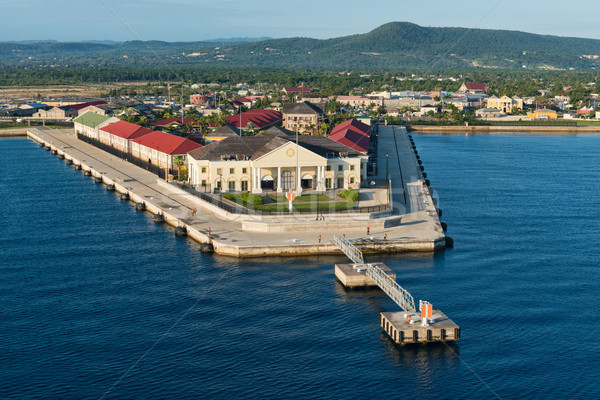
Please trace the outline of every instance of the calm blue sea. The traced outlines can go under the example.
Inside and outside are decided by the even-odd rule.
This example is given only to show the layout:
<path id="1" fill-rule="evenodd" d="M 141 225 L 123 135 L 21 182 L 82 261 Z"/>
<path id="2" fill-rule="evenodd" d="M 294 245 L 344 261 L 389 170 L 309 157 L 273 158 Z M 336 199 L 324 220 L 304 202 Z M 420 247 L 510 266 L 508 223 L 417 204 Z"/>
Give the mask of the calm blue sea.
<path id="1" fill-rule="evenodd" d="M 587 399 L 600 397 L 599 245 L 600 237 L 600 136 L 414 135 L 417 146 L 456 248 L 440 254 L 370 257 L 374 261 L 384 261 L 397 272 L 399 282 L 418 299 L 430 300 L 463 328 L 458 344 L 403 348 L 392 343 L 378 326 L 379 312 L 399 310 L 384 294 L 376 290 L 347 291 L 334 279 L 333 264 L 343 257 L 277 258 L 242 260 L 202 254 L 191 240 L 177 238 L 169 227 L 154 224 L 149 214 L 136 212 L 134 207 L 26 139 L 0 139 L 0 200 L 3 222 L 0 232 L 0 399 L 250 399 L 259 398 L 298 399 L 411 398 L 434 399 Z"/>

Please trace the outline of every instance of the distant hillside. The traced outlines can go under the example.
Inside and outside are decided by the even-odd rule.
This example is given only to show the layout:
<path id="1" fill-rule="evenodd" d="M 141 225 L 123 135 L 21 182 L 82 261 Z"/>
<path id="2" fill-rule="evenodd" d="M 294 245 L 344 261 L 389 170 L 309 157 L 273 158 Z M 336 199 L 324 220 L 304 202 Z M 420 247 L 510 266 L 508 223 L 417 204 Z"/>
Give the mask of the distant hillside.
<path id="1" fill-rule="evenodd" d="M 367 33 L 324 40 L 304 38 L 269 39 L 251 42 L 246 38 L 233 39 L 233 43 L 225 40 L 194 42 L 131 41 L 120 43 L 0 43 L 0 64 L 10 67 L 46 67 L 50 66 L 71 67 L 160 67 L 166 64 L 170 66 L 203 66 L 299 68 L 367 69 L 392 68 L 489 68 L 596 69 L 600 67 L 600 40 L 539 35 L 515 31 L 454 28 L 438 28 L 424 27 L 405 22 L 391 22 Z"/>

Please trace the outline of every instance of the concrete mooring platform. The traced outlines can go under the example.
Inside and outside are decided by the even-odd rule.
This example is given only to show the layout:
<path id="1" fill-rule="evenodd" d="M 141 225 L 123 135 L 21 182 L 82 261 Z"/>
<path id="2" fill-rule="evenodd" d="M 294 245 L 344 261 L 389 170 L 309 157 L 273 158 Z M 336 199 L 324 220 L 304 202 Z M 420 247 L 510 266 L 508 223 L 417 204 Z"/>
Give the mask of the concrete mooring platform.
<path id="1" fill-rule="evenodd" d="M 377 287 L 378 285 L 371 278 L 366 275 L 366 265 L 346 264 L 335 264 L 335 275 L 345 287 L 351 288 L 362 287 Z M 391 279 L 396 280 L 396 274 L 388 266 L 383 263 L 378 262 L 370 265 L 377 266 L 387 274 Z"/>
<path id="2" fill-rule="evenodd" d="M 399 344 L 422 343 L 434 342 L 457 341 L 460 337 L 460 327 L 439 310 L 433 310 L 432 317 L 428 319 L 428 326 L 423 326 L 420 313 L 394 312 L 384 312 L 380 314 L 380 324 L 393 341 Z"/>
<path id="3" fill-rule="evenodd" d="M 364 287 L 378 287 L 391 297 L 405 311 L 397 312 L 384 312 L 380 314 L 380 325 L 395 343 L 402 344 L 408 344 L 438 342 L 457 341 L 460 337 L 460 327 L 439 310 L 433 310 L 433 306 L 428 301 L 419 301 L 418 311 L 411 294 L 396 283 L 396 275 L 385 263 L 363 263 L 362 254 L 348 242 L 341 239 L 339 245 L 349 257 L 354 259 L 357 263 L 335 265 L 335 275 L 345 287 L 351 288 Z"/>

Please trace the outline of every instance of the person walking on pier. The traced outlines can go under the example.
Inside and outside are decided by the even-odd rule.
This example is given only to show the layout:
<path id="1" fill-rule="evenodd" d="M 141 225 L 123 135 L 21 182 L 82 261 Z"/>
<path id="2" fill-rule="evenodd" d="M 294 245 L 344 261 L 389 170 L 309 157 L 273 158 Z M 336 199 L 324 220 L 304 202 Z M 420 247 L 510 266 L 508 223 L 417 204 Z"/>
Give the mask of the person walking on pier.
<path id="1" fill-rule="evenodd" d="M 320 234 L 318 237 L 318 242 L 321 243 L 322 236 Z"/>
<path id="2" fill-rule="evenodd" d="M 387 240 L 387 233 L 384 233 L 384 240 Z"/>
<path id="3" fill-rule="evenodd" d="M 209 225 L 208 230 L 208 234 L 210 237 L 211 233 L 211 229 Z"/>
<path id="4" fill-rule="evenodd" d="M 370 228 L 371 227 L 367 226 L 367 235 L 370 235 Z"/>

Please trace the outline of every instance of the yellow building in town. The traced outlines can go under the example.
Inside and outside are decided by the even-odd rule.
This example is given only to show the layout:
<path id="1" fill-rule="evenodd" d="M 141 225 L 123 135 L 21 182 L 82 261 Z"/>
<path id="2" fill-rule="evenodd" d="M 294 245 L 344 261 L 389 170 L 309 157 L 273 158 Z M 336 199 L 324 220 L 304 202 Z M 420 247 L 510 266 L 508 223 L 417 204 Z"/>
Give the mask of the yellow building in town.
<path id="1" fill-rule="evenodd" d="M 516 96 L 511 98 L 505 95 L 499 98 L 496 96 L 492 96 L 487 99 L 487 108 L 493 108 L 499 110 L 504 113 L 511 113 L 514 106 L 520 112 L 523 108 L 523 99 Z"/>
<path id="2" fill-rule="evenodd" d="M 527 117 L 531 119 L 556 119 L 558 116 L 557 112 L 553 110 L 549 109 L 540 109 L 534 111 L 527 114 Z"/>

